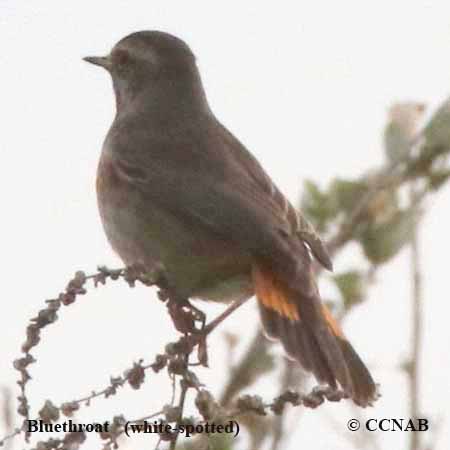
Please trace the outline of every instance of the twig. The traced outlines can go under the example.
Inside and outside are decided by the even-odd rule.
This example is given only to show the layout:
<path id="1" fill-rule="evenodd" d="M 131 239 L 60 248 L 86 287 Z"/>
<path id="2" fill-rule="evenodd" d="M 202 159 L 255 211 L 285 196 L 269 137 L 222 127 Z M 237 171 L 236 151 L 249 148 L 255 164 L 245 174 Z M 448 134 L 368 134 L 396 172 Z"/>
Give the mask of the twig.
<path id="1" fill-rule="evenodd" d="M 419 378 L 421 349 L 423 331 L 422 316 L 423 312 L 422 307 L 423 302 L 422 281 L 422 277 L 420 265 L 420 254 L 418 230 L 418 226 L 416 224 L 414 227 L 410 245 L 411 251 L 411 266 L 413 311 L 412 314 L 412 355 L 408 372 L 410 379 L 410 418 L 417 418 L 420 414 L 420 382 Z M 418 450 L 421 448 L 420 441 L 420 432 L 411 432 L 410 450 Z M 414 183 L 411 183 L 410 192 L 410 203 L 415 204 L 418 200 L 418 193 Z"/>
<path id="2" fill-rule="evenodd" d="M 176 378 L 174 374 L 171 374 L 172 386 L 172 391 L 170 404 L 173 406 L 175 400 L 176 388 Z"/>
<path id="3" fill-rule="evenodd" d="M 187 391 L 189 387 L 185 380 L 182 378 L 180 381 L 180 395 L 178 405 L 178 412 L 179 410 L 178 417 L 176 423 L 177 430 L 182 421 L 183 417 L 185 402 Z M 175 450 L 178 438 L 180 433 L 177 431 L 174 435 L 173 439 L 170 444 L 170 450 Z M 189 354 L 187 354 L 185 358 L 186 366 L 187 367 L 189 360 Z"/>
<path id="4" fill-rule="evenodd" d="M 3 437 L 0 441 L 0 447 L 4 445 L 15 437 L 19 435 L 23 432 L 23 429 L 21 428 L 16 428 L 15 430 L 8 434 L 4 436 Z"/>

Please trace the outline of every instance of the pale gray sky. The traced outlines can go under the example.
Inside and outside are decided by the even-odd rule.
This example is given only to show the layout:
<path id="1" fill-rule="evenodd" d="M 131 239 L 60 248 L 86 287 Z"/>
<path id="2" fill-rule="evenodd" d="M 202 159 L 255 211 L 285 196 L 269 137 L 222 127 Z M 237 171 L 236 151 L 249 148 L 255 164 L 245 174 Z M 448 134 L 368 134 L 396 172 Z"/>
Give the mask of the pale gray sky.
<path id="1" fill-rule="evenodd" d="M 296 200 L 302 180 L 307 176 L 325 183 L 335 176 L 355 176 L 381 160 L 381 131 L 391 102 L 414 99 L 427 103 L 431 110 L 450 94 L 450 4 L 445 1 L 324 1 L 248 2 L 116 1 L 40 1 L 0 0 L 0 100 L 0 150 L 3 215 L 1 238 L 3 286 L 3 311 L 0 317 L 0 384 L 13 387 L 16 375 L 11 365 L 23 340 L 26 323 L 43 304 L 44 300 L 58 294 L 75 270 L 93 271 L 98 264 L 121 265 L 106 243 L 97 214 L 94 187 L 95 170 L 101 144 L 114 113 L 111 84 L 107 74 L 84 63 L 81 56 L 106 53 L 116 41 L 128 33 L 143 29 L 158 29 L 171 32 L 186 40 L 196 53 L 211 105 L 219 118 L 248 146 L 291 200 Z M 152 358 L 174 334 L 163 305 L 148 290 L 111 286 L 97 291 L 64 312 L 60 321 L 45 333 L 36 353 L 39 363 L 32 367 L 31 399 L 35 408 L 50 396 L 57 404 L 106 385 L 109 376 L 118 373 L 140 357 Z M 406 381 L 394 368 L 408 354 L 410 313 L 407 257 L 403 255 L 381 271 L 368 303 L 356 310 L 345 324 L 347 333 L 373 370 L 385 396 L 365 414 L 369 417 L 406 417 Z M 449 430 L 450 379 L 448 309 L 448 241 L 450 192 L 448 188 L 431 201 L 421 237 L 425 275 L 425 335 L 422 378 L 424 416 L 446 420 L 438 449 L 449 448 Z M 353 413 L 341 403 L 306 412 L 298 423 L 293 424 L 290 448 L 348 450 L 346 423 Z M 136 393 L 126 389 L 113 400 L 99 401 L 80 415 L 80 421 L 102 420 L 122 411 L 132 418 L 160 408 L 170 394 L 166 380 L 161 374 Z M 218 351 L 212 356 L 211 369 L 201 372 L 211 391 L 218 392 L 225 376 L 222 331 L 211 338 Z M 253 305 L 247 305 L 223 327 L 250 336 L 257 319 Z M 383 449 L 405 448 L 407 433 L 376 433 Z M 275 393 L 269 381 L 252 390 L 268 399 Z M 352 252 L 334 264 L 339 271 L 357 258 Z M 332 426 L 327 416 L 332 415 L 337 425 Z M 97 448 L 94 439 L 86 448 Z"/>

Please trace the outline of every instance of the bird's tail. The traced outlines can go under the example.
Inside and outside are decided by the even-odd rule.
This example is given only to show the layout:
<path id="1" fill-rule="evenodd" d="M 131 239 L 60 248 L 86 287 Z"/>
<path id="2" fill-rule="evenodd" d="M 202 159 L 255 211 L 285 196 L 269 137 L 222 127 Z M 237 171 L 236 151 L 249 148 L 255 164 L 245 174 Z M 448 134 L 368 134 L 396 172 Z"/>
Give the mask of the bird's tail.
<path id="1" fill-rule="evenodd" d="M 271 270 L 255 264 L 253 268 L 253 280 L 258 301 L 264 329 L 269 337 L 280 340 L 285 350 L 290 357 L 296 360 L 307 370 L 313 373 L 320 383 L 325 383 L 334 388 L 340 386 L 353 400 L 356 404 L 365 407 L 371 404 L 376 398 L 376 386 L 368 370 L 345 336 L 325 305 L 322 305 L 314 282 L 312 289 L 299 288 L 288 286 L 275 276 Z"/>

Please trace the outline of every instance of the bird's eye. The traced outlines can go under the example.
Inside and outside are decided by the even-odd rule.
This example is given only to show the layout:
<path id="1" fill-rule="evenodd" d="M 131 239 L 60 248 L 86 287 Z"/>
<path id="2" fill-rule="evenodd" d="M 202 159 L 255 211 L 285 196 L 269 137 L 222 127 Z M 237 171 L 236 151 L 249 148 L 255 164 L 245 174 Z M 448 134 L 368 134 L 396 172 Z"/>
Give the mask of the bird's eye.
<path id="1" fill-rule="evenodd" d="M 120 67 L 126 65 L 129 61 L 130 57 L 129 53 L 125 50 L 117 50 L 112 54 L 113 64 Z"/>

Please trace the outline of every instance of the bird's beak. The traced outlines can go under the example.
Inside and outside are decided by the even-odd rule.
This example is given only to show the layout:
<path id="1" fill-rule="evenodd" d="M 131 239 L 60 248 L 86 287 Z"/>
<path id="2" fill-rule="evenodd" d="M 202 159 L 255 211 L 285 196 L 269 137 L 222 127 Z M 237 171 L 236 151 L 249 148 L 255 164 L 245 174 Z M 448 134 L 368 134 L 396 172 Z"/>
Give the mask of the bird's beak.
<path id="1" fill-rule="evenodd" d="M 111 62 L 108 56 L 104 57 L 90 56 L 86 57 L 84 57 L 83 60 L 89 63 L 100 66 L 104 68 L 109 71 L 111 67 Z"/>

